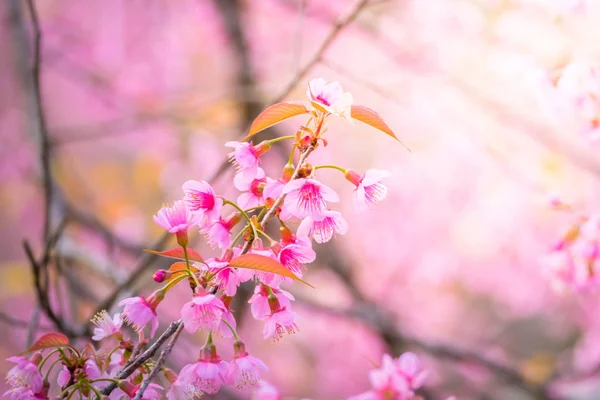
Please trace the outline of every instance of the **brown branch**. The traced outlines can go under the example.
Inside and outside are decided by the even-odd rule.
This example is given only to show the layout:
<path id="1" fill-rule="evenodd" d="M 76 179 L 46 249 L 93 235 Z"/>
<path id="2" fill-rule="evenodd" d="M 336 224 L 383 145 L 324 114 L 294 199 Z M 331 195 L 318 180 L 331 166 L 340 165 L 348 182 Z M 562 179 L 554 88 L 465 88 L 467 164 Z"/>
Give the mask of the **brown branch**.
<path id="1" fill-rule="evenodd" d="M 120 380 L 125 379 L 135 372 L 135 370 L 152 357 L 161 346 L 173 335 L 183 327 L 183 320 L 179 320 L 171 323 L 169 326 L 153 344 L 133 362 L 116 375 L 114 379 Z M 113 381 L 101 390 L 102 395 L 109 395 L 117 386 Z"/>
<path id="2" fill-rule="evenodd" d="M 143 394 L 148 386 L 160 371 L 162 367 L 172 350 L 185 324 L 181 323 L 176 329 L 168 344 L 162 351 L 153 370 L 143 382 L 141 386 L 136 395 L 135 400 L 142 400 Z"/>

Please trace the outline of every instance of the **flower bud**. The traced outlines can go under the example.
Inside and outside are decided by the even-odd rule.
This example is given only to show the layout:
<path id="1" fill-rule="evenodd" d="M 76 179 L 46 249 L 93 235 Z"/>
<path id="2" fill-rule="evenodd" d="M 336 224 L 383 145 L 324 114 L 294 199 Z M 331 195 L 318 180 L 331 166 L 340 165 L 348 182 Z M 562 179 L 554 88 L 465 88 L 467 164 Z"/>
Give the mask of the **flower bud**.
<path id="1" fill-rule="evenodd" d="M 362 182 L 363 177 L 356 172 L 350 169 L 348 169 L 344 175 L 346 179 L 347 180 L 357 186 Z"/>
<path id="2" fill-rule="evenodd" d="M 118 387 L 130 397 L 133 398 L 135 395 L 138 388 L 137 385 L 135 385 L 125 380 L 121 380 L 118 385 Z M 140 376 L 143 374 L 139 374 Z"/>
<path id="3" fill-rule="evenodd" d="M 168 271 L 163 269 L 158 269 L 153 276 L 153 280 L 158 283 L 160 283 L 164 282 L 166 278 L 171 276 L 173 274 Z"/>
<path id="4" fill-rule="evenodd" d="M 234 358 L 244 357 L 244 356 L 248 355 L 247 351 L 246 351 L 244 342 L 241 340 L 236 340 L 233 345 L 234 349 Z"/>
<path id="5" fill-rule="evenodd" d="M 295 170 L 295 168 L 293 164 L 286 164 L 284 168 L 282 176 L 282 180 L 286 183 L 290 181 L 292 177 Z"/>
<path id="6" fill-rule="evenodd" d="M 173 383 L 177 380 L 178 376 L 174 371 L 168 368 L 164 368 L 163 372 L 165 377 L 171 384 Z"/>
<path id="7" fill-rule="evenodd" d="M 35 352 L 29 359 L 29 361 L 37 366 L 38 366 L 43 359 L 43 356 L 41 352 Z"/>

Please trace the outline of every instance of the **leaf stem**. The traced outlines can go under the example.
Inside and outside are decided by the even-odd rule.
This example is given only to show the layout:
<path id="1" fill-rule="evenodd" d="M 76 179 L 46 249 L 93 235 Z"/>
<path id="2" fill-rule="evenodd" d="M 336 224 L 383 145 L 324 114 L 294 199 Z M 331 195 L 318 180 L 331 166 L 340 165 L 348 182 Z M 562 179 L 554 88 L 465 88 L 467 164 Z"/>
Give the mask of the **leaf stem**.
<path id="1" fill-rule="evenodd" d="M 285 136 L 279 137 L 269 140 L 268 141 L 269 144 L 273 144 L 278 142 L 291 139 L 295 139 L 295 135 L 288 135 L 290 136 Z"/>
<path id="2" fill-rule="evenodd" d="M 251 219 L 245 211 L 235 203 L 229 200 L 225 199 L 223 199 L 224 204 L 228 204 L 230 205 L 239 211 L 247 221 L 247 222 L 251 229 L 253 233 L 253 237 L 250 241 L 251 244 L 258 236 L 257 230 L 253 223 Z"/>

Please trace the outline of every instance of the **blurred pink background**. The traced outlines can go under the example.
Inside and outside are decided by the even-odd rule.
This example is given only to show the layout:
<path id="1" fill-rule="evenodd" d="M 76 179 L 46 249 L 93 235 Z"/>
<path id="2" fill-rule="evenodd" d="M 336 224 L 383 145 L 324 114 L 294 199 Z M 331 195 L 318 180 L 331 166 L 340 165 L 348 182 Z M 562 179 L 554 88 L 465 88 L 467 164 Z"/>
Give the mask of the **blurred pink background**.
<path id="1" fill-rule="evenodd" d="M 333 121 L 328 132 L 329 146 L 316 152 L 315 160 L 363 171 L 370 168 L 391 170 L 389 198 L 371 213 L 358 215 L 352 206 L 350 186 L 333 171 L 320 174 L 341 195 L 340 209 L 351 224 L 349 234 L 335 238 L 333 246 L 316 246 L 317 260 L 305 276 L 318 290 L 294 284 L 290 290 L 299 297 L 300 333 L 276 343 L 260 339 L 261 324 L 247 317 L 240 324 L 249 347 L 271 367 L 265 378 L 279 388 L 286 398 L 338 399 L 367 390 L 371 360 L 379 361 L 383 352 L 415 351 L 432 372 L 427 386 L 437 399 L 454 394 L 461 398 L 529 399 L 531 395 L 476 364 L 441 357 L 407 341 L 390 350 L 380 332 L 367 322 L 375 318 L 373 305 L 401 335 L 484 355 L 515 369 L 533 386 L 558 377 L 552 391 L 571 399 L 600 399 L 600 381 L 595 369 L 600 363 L 600 317 L 597 293 L 554 292 L 540 259 L 574 221 L 571 215 L 550 210 L 549 193 L 557 193 L 583 213 L 598 211 L 600 160 L 597 147 L 581 136 L 578 122 L 566 114 L 553 112 L 539 79 L 540 71 L 552 71 L 580 58 L 595 60 L 600 54 L 600 3 L 590 0 L 580 9 L 560 0 L 372 0 L 340 33 L 285 99 L 304 100 L 307 80 L 316 77 L 339 81 L 356 102 L 377 110 L 411 151 L 360 122 Z M 181 184 L 188 179 L 209 179 L 228 154 L 224 142 L 243 138 L 248 121 L 277 97 L 313 58 L 338 21 L 356 8 L 354 1 L 294 0 L 230 1 L 107 1 L 37 0 L 42 34 L 42 96 L 53 148 L 52 168 L 63 203 L 53 209 L 54 216 L 75 214 L 57 248 L 65 273 L 57 281 L 57 303 L 71 325 L 81 326 L 101 301 L 134 270 L 142 254 L 163 232 L 151 220 L 164 201 L 181 198 Z M 31 272 L 21 244 L 25 238 L 40 252 L 44 211 L 37 137 L 32 133 L 26 83 L 31 49 L 29 17 L 21 1 L 5 0 L 0 7 L 1 26 L 0 45 L 0 239 L 1 358 L 25 350 L 29 324 L 37 318 Z M 204 337 L 184 333 L 169 362 L 174 366 L 193 361 Z M 155 290 L 152 266 L 119 298 Z M 184 297 L 169 296 L 162 308 L 163 326 L 177 318 Z M 346 272 L 365 301 L 357 303 L 333 266 Z M 81 223 L 88 217 L 100 222 L 122 240 L 104 240 L 95 223 Z M 231 167 L 213 185 L 228 194 L 233 174 Z M 277 127 L 277 133 L 293 134 L 300 120 L 290 120 Z M 214 398 L 246 397 L 250 394 L 232 390 Z M 53 324 L 42 316 L 37 335 Z M 224 23 L 225 8 L 240 17 Z M 242 35 L 241 47 L 235 44 L 235 31 Z M 4 375 L 10 366 L 2 362 L 0 372 Z M 273 166 L 281 162 L 272 151 Z"/>

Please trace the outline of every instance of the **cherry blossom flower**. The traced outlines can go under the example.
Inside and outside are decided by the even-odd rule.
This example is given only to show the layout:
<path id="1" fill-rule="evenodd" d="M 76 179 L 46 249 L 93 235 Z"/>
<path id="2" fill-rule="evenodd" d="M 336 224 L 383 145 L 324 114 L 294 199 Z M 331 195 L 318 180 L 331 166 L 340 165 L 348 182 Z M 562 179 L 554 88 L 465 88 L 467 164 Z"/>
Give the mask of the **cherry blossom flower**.
<path id="1" fill-rule="evenodd" d="M 252 400 L 280 400 L 281 398 L 278 390 L 273 386 L 267 382 L 262 380 L 258 383 L 257 388 L 253 393 Z"/>
<path id="2" fill-rule="evenodd" d="M 347 222 L 340 212 L 330 210 L 326 210 L 319 220 L 315 220 L 311 217 L 306 217 L 310 226 L 310 231 L 309 235 L 313 237 L 317 243 L 324 243 L 329 241 L 333 236 L 334 232 L 343 235 L 347 233 L 349 226 Z"/>
<path id="3" fill-rule="evenodd" d="M 234 179 L 234 186 L 243 193 L 238 197 L 237 202 L 240 207 L 244 209 L 256 207 L 260 206 L 264 204 L 264 199 L 263 194 L 266 183 L 265 175 L 263 170 L 259 167 L 257 176 L 253 180 L 249 181 L 244 178 L 243 174 L 237 173 Z"/>
<path id="4" fill-rule="evenodd" d="M 178 380 L 184 387 L 193 386 L 196 390 L 212 394 L 218 392 L 220 388 L 225 382 L 225 377 L 229 364 L 221 360 L 216 351 L 215 345 L 207 344 L 201 350 L 198 362 L 184 366 L 179 375 Z"/>
<path id="5" fill-rule="evenodd" d="M 266 285 L 256 285 L 253 296 L 248 301 L 251 305 L 251 313 L 255 319 L 260 320 L 268 318 L 271 312 L 268 300 L 269 293 Z M 290 301 L 294 301 L 294 296 L 290 293 L 282 289 L 272 288 L 271 289 L 278 300 L 281 308 L 289 309 L 291 305 Z"/>
<path id="6" fill-rule="evenodd" d="M 92 379 L 96 379 L 102 376 L 100 369 L 96 363 L 91 359 L 85 360 L 85 364 L 81 370 L 86 374 L 82 378 Z M 63 369 L 59 373 L 57 379 L 57 383 L 61 386 L 65 386 L 70 382 L 71 378 L 71 373 L 67 367 L 63 365 Z M 80 372 L 76 375 L 76 379 L 81 379 L 82 377 Z"/>
<path id="7" fill-rule="evenodd" d="M 163 390 L 162 386 L 154 383 L 150 383 L 145 390 L 141 398 L 143 400 L 158 400 L 162 399 L 162 395 L 158 392 Z M 140 384 L 133 384 L 127 381 L 121 381 L 119 384 L 119 388 L 130 398 L 135 398 L 142 385 Z M 112 392 L 111 395 L 112 398 Z"/>
<path id="8" fill-rule="evenodd" d="M 11 394 L 11 398 L 19 398 L 17 397 L 12 397 L 20 393 L 25 393 L 29 392 L 35 394 L 43 391 L 43 380 L 36 364 L 26 357 L 20 356 L 13 357 L 7 358 L 7 361 L 17 364 L 8 371 L 6 376 L 6 380 L 13 390 L 8 391 L 3 395 Z"/>
<path id="9" fill-rule="evenodd" d="M 226 338 L 233 338 L 233 333 L 227 324 L 228 324 L 235 330 L 237 326 L 235 318 L 228 307 L 227 310 L 223 313 L 215 331 L 213 332 L 217 335 Z"/>
<path id="10" fill-rule="evenodd" d="M 208 294 L 203 296 L 195 296 L 192 300 L 184 305 L 181 310 L 181 315 L 183 319 L 185 329 L 189 332 L 195 332 L 200 328 L 208 330 L 215 328 L 220 321 L 222 315 L 226 310 L 226 308 L 222 301 L 212 294 Z"/>
<path id="11" fill-rule="evenodd" d="M 251 181 L 259 176 L 259 157 L 270 149 L 270 145 L 266 144 L 255 146 L 250 142 L 244 142 L 232 141 L 226 143 L 225 146 L 235 148 L 233 152 L 229 153 L 230 158 L 232 159 L 241 177 L 237 179 L 242 179 L 246 181 Z"/>
<path id="12" fill-rule="evenodd" d="M 214 191 L 210 184 L 204 181 L 197 181 L 191 180 L 184 183 L 182 186 L 185 195 L 183 200 L 189 209 L 193 212 L 199 212 L 201 215 L 201 227 L 209 224 L 218 219 L 223 205 L 223 199 L 216 197 L 216 196 Z"/>
<path id="13" fill-rule="evenodd" d="M 224 291 L 227 296 L 234 296 L 237 291 L 237 289 L 241 282 L 238 276 L 237 270 L 233 268 L 224 268 L 229 265 L 229 261 L 223 261 L 217 258 L 206 259 L 206 264 L 208 267 L 208 271 L 212 274 L 216 273 L 215 280 L 216 284 Z"/>
<path id="14" fill-rule="evenodd" d="M 359 212 L 363 212 L 370 208 L 372 208 L 386 197 L 388 190 L 386 186 L 380 182 L 391 174 L 387 171 L 371 169 L 366 172 L 362 177 L 353 170 L 348 170 L 345 175 L 346 179 L 355 185 L 356 189 L 354 193 L 354 202 L 356 207 Z"/>
<path id="15" fill-rule="evenodd" d="M 403 400 L 407 400 L 411 398 L 416 394 L 413 392 L 422 386 L 429 372 L 421 369 L 417 356 L 412 353 L 404 353 L 398 359 L 394 359 L 386 353 L 383 357 L 381 367 L 370 372 L 369 376 L 369 380 L 372 386 L 372 390 L 356 396 L 350 397 L 349 400 L 384 399 L 391 398 Z"/>
<path id="16" fill-rule="evenodd" d="M 307 95 L 315 107 L 319 108 L 323 111 L 337 115 L 343 118 L 351 119 L 351 107 L 353 103 L 353 98 L 351 94 L 347 92 L 344 92 L 340 84 L 336 81 L 328 83 L 322 78 L 318 78 L 310 81 L 308 86 Z"/>
<path id="17" fill-rule="evenodd" d="M 150 298 L 146 299 L 143 297 L 137 297 L 124 299 L 119 304 L 119 306 L 125 306 L 122 315 L 123 320 L 130 324 L 136 330 L 141 331 L 149 321 L 151 324 L 151 332 L 150 336 L 153 336 L 157 328 L 159 323 L 156 311 L 156 308 L 160 302 L 164 297 L 164 292 L 160 291 L 156 291 Z"/>
<path id="18" fill-rule="evenodd" d="M 259 359 L 248 354 L 242 341 L 236 341 L 234 344 L 234 357 L 230 364 L 226 374 L 226 381 L 238 389 L 245 389 L 251 386 L 256 386 L 261 378 L 261 370 L 265 372 L 268 371 L 267 366 Z"/>
<path id="19" fill-rule="evenodd" d="M 309 243 L 301 242 L 296 242 L 285 246 L 280 249 L 277 256 L 280 263 L 298 276 L 302 276 L 302 265 L 313 262 L 316 258 L 316 254 Z"/>
<path id="20" fill-rule="evenodd" d="M 233 228 L 241 219 L 240 213 L 234 212 L 228 217 L 224 218 L 220 218 L 212 223 L 205 233 L 208 239 L 208 243 L 212 248 L 217 247 L 223 249 L 227 248 L 231 243 L 231 239 L 230 235 Z"/>
<path id="21" fill-rule="evenodd" d="M 203 392 L 195 387 L 193 384 L 188 383 L 177 380 L 171 384 L 170 388 L 166 395 L 168 400 L 198 400 L 202 398 Z"/>
<path id="22" fill-rule="evenodd" d="M 299 179 L 293 180 L 286 184 L 281 193 L 287 194 L 282 208 L 292 215 L 302 219 L 308 216 L 310 216 L 316 219 L 320 218 L 326 210 L 326 202 L 339 202 L 339 197 L 335 191 L 325 185 L 314 179 L 304 179 Z"/>
<path id="23" fill-rule="evenodd" d="M 263 331 L 263 339 L 271 338 L 276 341 L 281 339 L 286 334 L 292 334 L 298 332 L 299 329 L 295 323 L 296 313 L 292 312 L 289 308 L 280 308 L 282 309 L 272 313 L 267 319 Z"/>
<path id="24" fill-rule="evenodd" d="M 266 177 L 266 183 L 263 191 L 263 195 L 264 199 L 269 198 L 276 200 L 281 194 L 284 187 L 286 183 L 281 179 L 273 179 L 269 177 Z"/>
<path id="25" fill-rule="evenodd" d="M 92 318 L 91 322 L 96 326 L 94 329 L 94 334 L 92 337 L 93 340 L 99 341 L 107 337 L 120 332 L 123 321 L 120 314 L 116 313 L 111 320 L 108 313 L 104 309 Z"/>
<path id="26" fill-rule="evenodd" d="M 195 222 L 193 216 L 186 205 L 181 199 L 168 205 L 163 206 L 153 218 L 155 223 L 172 233 L 186 232 Z"/>

